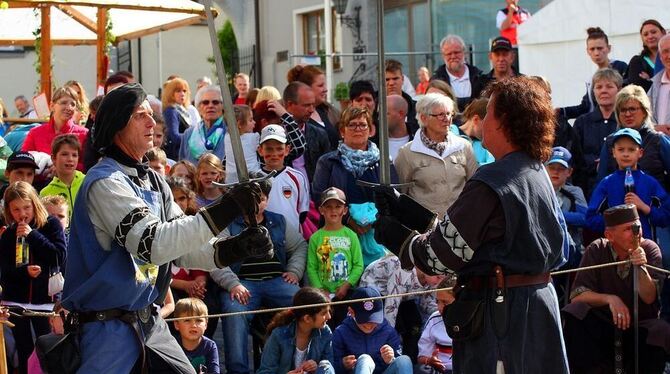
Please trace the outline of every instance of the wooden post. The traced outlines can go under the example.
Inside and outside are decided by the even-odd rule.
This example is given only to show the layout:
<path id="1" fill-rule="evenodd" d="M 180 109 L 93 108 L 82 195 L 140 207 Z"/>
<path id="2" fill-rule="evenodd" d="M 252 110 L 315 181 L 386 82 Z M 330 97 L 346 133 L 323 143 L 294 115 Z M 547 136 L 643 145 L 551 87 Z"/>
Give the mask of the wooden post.
<path id="1" fill-rule="evenodd" d="M 107 14 L 105 8 L 97 8 L 97 41 L 96 45 L 97 79 L 97 85 L 103 85 L 107 77 L 106 48 L 106 36 Z"/>
<path id="2" fill-rule="evenodd" d="M 41 60 L 40 69 L 40 73 L 41 90 L 46 96 L 48 102 L 50 102 L 52 90 L 51 83 L 51 61 L 52 47 L 50 31 L 50 6 L 46 5 L 41 8 L 41 47 L 40 56 Z"/>
<path id="3" fill-rule="evenodd" d="M 4 335 L 4 327 L 6 324 L 8 328 L 13 328 L 15 325 L 10 322 L 3 319 L 0 323 L 0 374 L 10 374 L 7 365 L 7 361 L 5 344 Z"/>

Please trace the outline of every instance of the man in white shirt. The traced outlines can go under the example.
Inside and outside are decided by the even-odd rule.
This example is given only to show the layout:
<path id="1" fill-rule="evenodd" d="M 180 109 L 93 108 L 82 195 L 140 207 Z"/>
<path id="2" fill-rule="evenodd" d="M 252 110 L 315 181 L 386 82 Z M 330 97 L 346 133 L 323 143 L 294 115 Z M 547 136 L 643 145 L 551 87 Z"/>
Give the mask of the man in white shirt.
<path id="1" fill-rule="evenodd" d="M 407 103 L 403 97 L 399 95 L 389 95 L 387 98 L 387 121 L 389 132 L 389 154 L 392 160 L 395 159 L 399 149 L 410 141 L 412 140 L 414 134 L 410 134 L 405 119 L 407 115 L 407 111 L 408 107 Z"/>
<path id="2" fill-rule="evenodd" d="M 38 117 L 35 111 L 31 106 L 27 98 L 24 95 L 20 95 L 15 98 L 14 103 L 20 118 L 25 118 L 34 119 L 38 118 Z"/>
<path id="3" fill-rule="evenodd" d="M 450 85 L 457 97 L 459 112 L 462 112 L 472 99 L 473 88 L 482 73 L 477 67 L 470 65 L 465 62 L 465 44 L 463 40 L 460 36 L 451 34 L 444 37 L 440 43 L 440 48 L 445 64 L 441 65 L 435 70 L 431 79 L 439 79 L 444 81 Z"/>

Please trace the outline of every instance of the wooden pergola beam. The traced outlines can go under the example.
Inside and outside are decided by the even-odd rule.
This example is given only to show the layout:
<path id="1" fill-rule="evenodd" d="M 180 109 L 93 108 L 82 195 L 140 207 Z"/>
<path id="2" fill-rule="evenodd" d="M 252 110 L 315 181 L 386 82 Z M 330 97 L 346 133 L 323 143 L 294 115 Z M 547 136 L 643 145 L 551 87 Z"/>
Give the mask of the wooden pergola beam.
<path id="1" fill-rule="evenodd" d="M 90 45 L 95 45 L 97 40 L 77 39 L 51 39 L 51 46 L 67 46 Z M 17 46 L 32 47 L 35 43 L 34 39 L 14 39 L 12 40 L 0 40 L 0 46 Z"/>
<path id="2" fill-rule="evenodd" d="M 106 57 L 106 34 L 107 16 L 106 9 L 102 8 L 97 8 L 97 30 L 96 53 L 96 57 L 97 85 L 103 85 L 107 77 L 107 64 L 105 63 Z"/>
<path id="3" fill-rule="evenodd" d="M 45 6 L 40 8 L 41 14 L 41 41 L 40 45 L 41 49 L 40 54 L 40 74 L 41 90 L 46 96 L 48 102 L 50 102 L 52 90 L 51 83 L 51 56 L 52 50 L 50 14 L 51 8 L 50 6 Z"/>
<path id="4" fill-rule="evenodd" d="M 64 13 L 94 33 L 97 32 L 96 23 L 85 15 L 76 9 L 69 5 L 57 5 L 56 7 Z"/>
<path id="5" fill-rule="evenodd" d="M 202 22 L 203 18 L 198 16 L 195 16 L 190 18 L 173 22 L 150 28 L 129 33 L 123 35 L 117 36 L 115 42 L 117 43 L 123 41 L 130 40 L 142 37 L 156 33 L 169 30 Z"/>
<path id="6" fill-rule="evenodd" d="M 59 5 L 96 7 L 107 7 L 117 9 L 142 10 L 147 11 L 168 12 L 179 13 L 196 14 L 204 17 L 206 16 L 204 10 L 184 8 L 174 8 L 158 6 L 135 5 L 107 3 L 82 0 L 40 0 L 39 2 L 21 1 L 10 1 L 10 8 L 35 8 L 42 4 L 55 6 Z M 213 16 L 218 16 L 218 12 L 212 7 Z"/>

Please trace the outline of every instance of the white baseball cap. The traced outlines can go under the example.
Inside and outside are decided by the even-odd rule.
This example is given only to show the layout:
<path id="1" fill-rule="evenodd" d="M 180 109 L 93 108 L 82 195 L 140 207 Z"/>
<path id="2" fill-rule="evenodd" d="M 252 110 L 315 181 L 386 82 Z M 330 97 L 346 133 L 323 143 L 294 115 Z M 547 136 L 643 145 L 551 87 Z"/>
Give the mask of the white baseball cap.
<path id="1" fill-rule="evenodd" d="M 260 142 L 261 144 L 268 140 L 274 140 L 278 141 L 283 144 L 287 143 L 287 139 L 285 130 L 281 125 L 271 124 L 264 127 L 261 131 L 261 135 Z"/>

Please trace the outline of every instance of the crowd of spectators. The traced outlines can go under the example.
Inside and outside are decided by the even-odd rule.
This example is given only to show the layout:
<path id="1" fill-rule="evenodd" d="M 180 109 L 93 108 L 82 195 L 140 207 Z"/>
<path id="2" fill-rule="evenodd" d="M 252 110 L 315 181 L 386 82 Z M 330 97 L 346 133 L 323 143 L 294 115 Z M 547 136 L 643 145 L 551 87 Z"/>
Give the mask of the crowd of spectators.
<path id="1" fill-rule="evenodd" d="M 387 115 L 392 182 L 409 184 L 403 191 L 441 218 L 479 167 L 495 160 L 486 149 L 486 131 L 482 124 L 487 114 L 486 86 L 491 82 L 521 75 L 516 66 L 516 25 L 531 16 L 511 0 L 497 17 L 502 36 L 492 40 L 489 57 L 493 69 L 485 73 L 465 61 L 465 43 L 458 35 L 447 35 L 439 45 L 444 61 L 431 75 L 423 68 L 416 100 L 401 88 L 407 83 L 401 62 L 386 60 L 387 113 L 377 113 L 378 93 L 371 82 L 357 81 L 350 83 L 350 105 L 339 110 L 327 101 L 326 74 L 316 66 L 294 66 L 288 73 L 285 87 L 252 88 L 247 74 L 234 75 L 236 124 L 225 123 L 222 93 L 206 76 L 198 80 L 194 93 L 186 80 L 173 75 L 164 82 L 161 98 L 151 98 L 154 146 L 146 155 L 147 166 L 166 178 L 174 201 L 187 216 L 217 200 L 225 191 L 216 183 L 235 183 L 238 179 L 228 128 L 238 126 L 247 167 L 255 175 L 276 174 L 261 185 L 263 196 L 255 221 L 269 230 L 275 253 L 270 259 L 248 259 L 211 273 L 172 266 L 171 294 L 162 306 L 162 316 L 194 317 L 174 323 L 173 331 L 197 371 L 219 373 L 218 353 L 223 354 L 226 373 L 251 373 L 247 339 L 257 325 L 265 326 L 269 320 L 246 315 L 222 318 L 223 347 L 214 347 L 218 320 L 201 318 L 204 314 L 240 312 L 267 307 L 286 307 L 348 299 L 352 304 L 330 308 L 298 309 L 278 314 L 269 325 L 258 372 L 281 373 L 410 372 L 450 372 L 451 342 L 440 317 L 453 295 L 447 292 L 370 301 L 371 297 L 453 286 L 453 278 L 400 269 L 399 259 L 374 240 L 376 212 L 372 190 L 356 182 L 380 182 L 379 115 Z M 556 137 L 554 152 L 545 165 L 569 228 L 571 248 L 566 268 L 578 267 L 582 257 L 595 262 L 589 243 L 604 236 L 614 241 L 604 210 L 622 203 L 633 204 L 640 217 L 648 262 L 670 269 L 670 178 L 670 38 L 658 21 L 647 20 L 639 30 L 644 50 L 627 64 L 607 57 L 611 48 L 606 34 L 598 27 L 587 29 L 586 53 L 598 67 L 579 106 L 556 108 Z M 99 158 L 90 145 L 98 129 L 94 119 L 101 97 L 88 102 L 83 86 L 72 80 L 53 92 L 49 122 L 8 131 L 0 153 L 9 156 L 5 171 L 3 232 L 0 238 L 0 262 L 4 304 L 38 310 L 52 310 L 59 294 L 51 290 L 51 277 L 67 264 L 66 245 L 77 193 L 87 171 Z M 19 373 L 26 373 L 33 344 L 30 328 L 38 336 L 51 330 L 43 318 L 12 319 Z M 659 275 L 651 273 L 658 294 L 645 293 L 645 319 L 670 320 L 670 288 Z M 573 299 L 598 307 L 621 308 L 623 296 L 596 299 L 583 296 L 596 292 L 597 281 L 588 282 L 588 289 L 571 290 L 570 279 L 560 279 L 559 296 L 565 305 Z M 105 93 L 136 79 L 124 71 L 108 78 Z M 16 96 L 15 105 L 22 118 L 37 117 L 24 96 Z M 240 216 L 221 235 L 235 235 L 252 223 Z M 650 358 L 664 364 L 670 349 L 666 336 L 664 343 L 648 343 L 667 352 Z M 549 83 L 539 77 L 532 81 L 536 89 L 551 92 Z M 650 324 L 644 336 L 668 330 L 667 325 Z M 600 366 L 614 365 L 614 356 L 602 355 Z M 590 371 L 582 361 L 575 359 L 573 369 Z M 19 262 L 19 248 L 30 253 Z M 567 347 L 572 367 L 575 350 Z"/>

